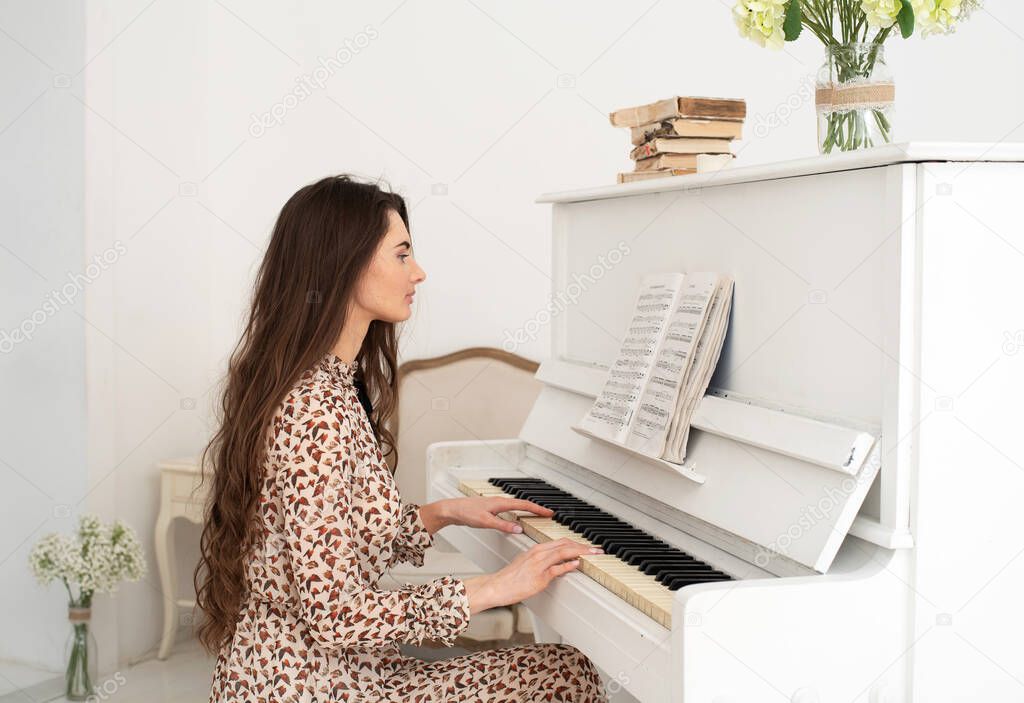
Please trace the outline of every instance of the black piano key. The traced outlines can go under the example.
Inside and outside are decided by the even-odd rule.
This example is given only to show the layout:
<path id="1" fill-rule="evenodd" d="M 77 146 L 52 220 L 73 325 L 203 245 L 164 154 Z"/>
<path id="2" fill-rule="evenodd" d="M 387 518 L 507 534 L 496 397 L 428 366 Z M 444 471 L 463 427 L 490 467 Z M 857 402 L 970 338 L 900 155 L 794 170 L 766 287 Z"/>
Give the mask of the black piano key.
<path id="1" fill-rule="evenodd" d="M 609 546 L 625 550 L 632 550 L 660 548 L 669 548 L 669 545 L 652 537 L 644 535 L 632 535 L 625 533 L 615 535 L 609 535 L 608 540 Z"/>
<path id="2" fill-rule="evenodd" d="M 563 513 L 566 519 L 581 523 L 585 523 L 597 527 L 602 525 L 606 527 L 625 524 L 620 521 L 610 516 L 599 513 L 595 513 L 592 511 L 586 511 L 582 513 Z"/>
<path id="3" fill-rule="evenodd" d="M 690 582 L 697 583 L 702 582 L 731 580 L 731 577 L 720 572 L 705 573 L 699 572 L 696 573 L 692 572 L 676 573 L 666 572 L 655 577 L 658 582 L 670 588 L 673 583 Z"/>
<path id="4" fill-rule="evenodd" d="M 594 526 L 584 528 L 581 533 L 582 534 L 589 539 L 609 538 L 618 531 L 620 534 L 624 524 L 621 526 L 617 525 L 611 526 Z"/>
<path id="5" fill-rule="evenodd" d="M 715 571 L 712 567 L 706 564 L 687 562 L 681 562 L 664 559 L 653 559 L 645 561 L 639 568 L 642 572 L 648 575 L 656 576 L 660 573 L 711 573 Z"/>
<path id="6" fill-rule="evenodd" d="M 574 506 L 583 506 L 583 502 L 569 495 L 558 495 L 554 493 L 536 493 L 526 490 L 511 490 L 512 497 L 529 500 L 542 504 L 557 502 L 558 503 Z"/>
<path id="7" fill-rule="evenodd" d="M 657 548 L 670 548 L 671 545 L 648 536 L 615 535 L 608 538 L 608 547 L 614 548 L 623 552 L 633 552 L 641 550 L 657 550 Z"/>
<path id="8" fill-rule="evenodd" d="M 625 562 L 630 565 L 637 566 L 642 562 L 653 558 L 666 557 L 679 560 L 682 563 L 703 563 L 690 556 L 672 549 L 664 549 L 660 550 L 646 550 L 634 551 L 625 556 L 619 557 Z"/>
<path id="9" fill-rule="evenodd" d="M 501 488 L 508 493 L 513 494 L 529 493 L 538 495 L 542 494 L 569 495 L 568 493 L 551 487 L 540 486 L 528 484 L 510 484 Z"/>
<path id="10" fill-rule="evenodd" d="M 664 566 L 647 575 L 654 576 L 659 582 L 666 583 L 674 578 L 717 578 L 726 577 L 727 575 L 720 571 L 711 568 L 705 569 L 691 569 L 667 566 Z"/>
<path id="11" fill-rule="evenodd" d="M 539 488 L 549 486 L 546 482 L 535 480 L 500 479 L 489 479 L 489 483 L 507 491 L 512 488 L 525 487 L 530 487 Z"/>
<path id="12" fill-rule="evenodd" d="M 707 572 L 714 571 L 713 567 L 702 562 L 685 559 L 679 559 L 668 556 L 661 555 L 644 558 L 641 558 L 636 566 L 642 571 L 651 575 L 655 575 L 663 570 L 676 569 L 682 571 L 702 571 Z"/>
<path id="13" fill-rule="evenodd" d="M 554 511 L 556 516 L 562 516 L 563 518 L 570 517 L 587 515 L 594 516 L 595 514 L 575 506 L 555 503 L 546 503 L 545 506 Z"/>
<path id="14" fill-rule="evenodd" d="M 553 510 L 557 509 L 567 515 L 575 513 L 580 515 L 601 516 L 605 514 L 596 510 L 591 506 L 582 505 L 561 501 L 543 501 Z"/>
<path id="15" fill-rule="evenodd" d="M 670 591 L 674 591 L 685 586 L 695 584 L 711 582 L 718 582 L 732 580 L 728 575 L 715 575 L 713 576 L 705 576 L 693 578 L 687 577 L 680 577 L 672 579 L 666 586 Z"/>
<path id="16" fill-rule="evenodd" d="M 568 524 L 567 526 L 574 532 L 578 534 L 583 538 L 593 541 L 600 538 L 596 537 L 592 538 L 590 535 L 596 534 L 592 531 L 596 526 L 590 523 L 576 521 Z"/>
<path id="17" fill-rule="evenodd" d="M 669 546 L 665 543 L 650 536 L 639 532 L 635 532 L 621 531 L 621 532 L 608 534 L 608 541 L 614 545 L 630 548 L 638 548 L 642 546 L 654 547 Z"/>
<path id="18" fill-rule="evenodd" d="M 583 512 L 572 515 L 567 515 L 569 518 L 581 521 L 586 521 L 591 525 L 596 527 L 601 526 L 611 529 L 616 527 L 627 526 L 623 522 L 613 517 L 599 513 L 589 512 Z"/>
<path id="19" fill-rule="evenodd" d="M 566 518 L 591 521 L 594 525 L 602 524 L 612 526 L 623 523 L 615 518 L 602 513 L 589 510 L 582 510 L 572 511 L 560 508 L 558 509 Z"/>
<path id="20" fill-rule="evenodd" d="M 630 549 L 637 549 L 641 547 L 649 548 L 653 546 L 660 546 L 655 542 L 646 541 L 644 542 L 627 542 L 620 540 L 611 539 L 607 540 L 598 540 L 606 553 L 621 557 Z"/>
<path id="21" fill-rule="evenodd" d="M 639 542 L 645 542 L 659 544 L 665 544 L 662 541 L 634 527 L 630 526 L 626 528 L 614 528 L 607 533 L 610 539 L 621 539 L 622 541 Z"/>
<path id="22" fill-rule="evenodd" d="M 586 504 L 572 497 L 554 495 L 552 494 L 542 494 L 534 493 L 527 491 L 517 490 L 513 492 L 514 497 L 532 501 L 543 504 L 549 504 L 572 505 L 582 507 Z"/>
<path id="23" fill-rule="evenodd" d="M 561 510 L 565 514 L 570 514 L 575 511 L 577 513 L 597 516 L 604 514 L 588 506 L 566 501 L 538 500 L 537 502 L 553 509 Z"/>

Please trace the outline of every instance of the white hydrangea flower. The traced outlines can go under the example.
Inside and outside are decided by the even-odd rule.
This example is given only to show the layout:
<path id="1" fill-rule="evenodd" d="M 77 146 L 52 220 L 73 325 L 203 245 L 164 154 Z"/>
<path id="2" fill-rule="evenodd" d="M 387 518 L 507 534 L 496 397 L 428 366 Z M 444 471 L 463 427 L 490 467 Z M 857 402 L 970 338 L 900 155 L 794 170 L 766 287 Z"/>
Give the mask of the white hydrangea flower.
<path id="1" fill-rule="evenodd" d="M 785 36 L 783 27 L 785 16 L 785 0 L 737 0 L 733 10 L 733 18 L 742 36 L 751 40 L 760 46 L 778 50 L 782 48 L 785 42 Z"/>
<path id="2" fill-rule="evenodd" d="M 914 11 L 916 25 L 922 37 L 953 33 L 959 23 L 967 19 L 971 12 L 981 7 L 981 0 L 911 0 L 911 4 Z"/>
<path id="3" fill-rule="evenodd" d="M 861 0 L 861 9 L 864 13 L 869 27 L 884 28 L 892 26 L 895 22 L 900 10 L 902 4 L 901 0 Z"/>

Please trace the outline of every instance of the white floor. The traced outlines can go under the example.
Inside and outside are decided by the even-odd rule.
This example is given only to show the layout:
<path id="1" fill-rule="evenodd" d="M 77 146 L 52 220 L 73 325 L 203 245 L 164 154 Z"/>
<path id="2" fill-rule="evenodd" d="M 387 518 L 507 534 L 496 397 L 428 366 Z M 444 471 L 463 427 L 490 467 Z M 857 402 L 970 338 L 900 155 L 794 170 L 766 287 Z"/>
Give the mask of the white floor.
<path id="1" fill-rule="evenodd" d="M 191 639 L 177 644 L 167 660 L 161 661 L 154 658 L 102 677 L 98 687 L 97 700 L 106 703 L 204 703 L 208 700 L 214 659 L 204 653 L 195 640 Z M 66 701 L 62 694 L 62 680 L 50 672 L 43 672 L 19 665 L 0 663 L 0 680 L 6 688 L 0 689 L 0 703 L 41 703 L 55 701 L 59 703 Z M 431 659 L 467 653 L 461 649 L 437 650 L 411 648 L 403 650 L 406 654 Z M 611 703 L 632 703 L 636 700 L 613 685 L 609 690 Z"/>
<path id="2" fill-rule="evenodd" d="M 0 661 L 0 696 L 28 688 L 54 677 L 54 673 L 15 663 Z"/>
<path id="3" fill-rule="evenodd" d="M 97 700 L 106 703 L 203 703 L 208 700 L 214 659 L 205 655 L 194 639 L 178 644 L 166 661 L 152 659 L 102 677 L 97 692 Z M 52 673 L 43 674 L 47 680 L 29 677 L 27 673 L 7 669 L 7 665 L 0 664 L 0 675 L 7 688 L 0 691 L 0 703 L 40 703 L 54 701 L 63 702 L 63 680 Z"/>

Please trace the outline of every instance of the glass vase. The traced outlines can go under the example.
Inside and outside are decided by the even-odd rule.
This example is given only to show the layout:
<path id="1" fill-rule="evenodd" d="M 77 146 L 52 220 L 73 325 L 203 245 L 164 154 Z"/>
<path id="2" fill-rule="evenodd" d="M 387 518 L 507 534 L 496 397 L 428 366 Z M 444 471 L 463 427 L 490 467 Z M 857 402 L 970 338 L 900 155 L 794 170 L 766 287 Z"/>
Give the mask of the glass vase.
<path id="1" fill-rule="evenodd" d="M 883 44 L 865 43 L 834 44 L 826 48 L 826 58 L 816 77 L 816 105 L 819 152 L 823 154 L 866 148 L 891 142 L 895 92 L 893 78 L 885 61 Z"/>
<path id="2" fill-rule="evenodd" d="M 69 618 L 71 629 L 66 649 L 67 666 L 65 678 L 65 697 L 72 701 L 84 701 L 94 695 L 98 672 L 98 662 L 96 641 L 90 626 L 91 608 L 69 607 Z"/>

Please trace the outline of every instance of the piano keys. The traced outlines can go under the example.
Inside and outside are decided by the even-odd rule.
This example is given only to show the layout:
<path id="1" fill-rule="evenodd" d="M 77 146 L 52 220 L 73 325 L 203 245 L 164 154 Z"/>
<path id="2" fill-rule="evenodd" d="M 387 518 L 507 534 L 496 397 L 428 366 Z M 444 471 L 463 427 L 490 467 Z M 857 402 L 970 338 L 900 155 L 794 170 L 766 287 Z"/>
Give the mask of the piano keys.
<path id="1" fill-rule="evenodd" d="M 580 571 L 665 627 L 671 629 L 671 612 L 672 592 L 689 585 L 730 580 L 732 577 L 683 551 L 541 479 L 516 477 L 502 477 L 479 481 L 460 481 L 460 491 L 469 496 L 511 497 L 530 500 L 554 511 L 552 518 L 544 518 L 520 510 L 501 515 L 517 521 L 523 526 L 524 533 L 538 543 L 565 538 L 602 548 L 605 554 L 580 556 Z"/>

